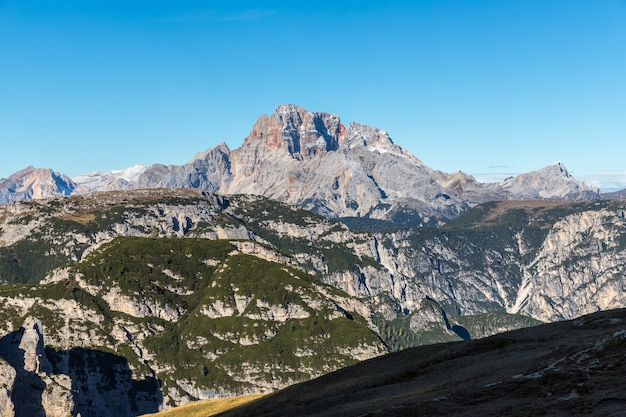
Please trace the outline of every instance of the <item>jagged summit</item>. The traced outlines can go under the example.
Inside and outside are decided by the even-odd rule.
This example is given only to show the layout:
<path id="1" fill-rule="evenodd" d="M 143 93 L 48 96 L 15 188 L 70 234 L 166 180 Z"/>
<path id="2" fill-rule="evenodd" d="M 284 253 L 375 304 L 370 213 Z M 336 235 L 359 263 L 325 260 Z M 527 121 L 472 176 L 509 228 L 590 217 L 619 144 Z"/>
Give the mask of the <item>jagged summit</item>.
<path id="1" fill-rule="evenodd" d="M 244 141 L 243 147 L 264 145 L 271 149 L 286 150 L 294 159 L 309 159 L 317 155 L 337 150 L 340 142 L 345 135 L 345 128 L 337 115 L 319 112 L 308 112 L 301 107 L 295 105 L 288 104 L 278 106 L 271 116 L 263 115 L 256 122 L 250 134 Z"/>
<path id="2" fill-rule="evenodd" d="M 347 150 L 357 146 L 362 146 L 374 151 L 398 153 L 413 157 L 407 151 L 396 145 L 386 131 L 354 122 L 350 122 L 347 128 L 341 121 L 338 115 L 324 112 L 309 112 L 300 106 L 289 104 L 285 104 L 277 107 L 271 116 L 263 115 L 256 122 L 250 134 L 244 141 L 244 146 L 266 146 L 273 149 L 285 149 L 294 159 L 306 160 L 316 157 L 322 157 L 329 152 L 339 151 L 343 146 Z"/>

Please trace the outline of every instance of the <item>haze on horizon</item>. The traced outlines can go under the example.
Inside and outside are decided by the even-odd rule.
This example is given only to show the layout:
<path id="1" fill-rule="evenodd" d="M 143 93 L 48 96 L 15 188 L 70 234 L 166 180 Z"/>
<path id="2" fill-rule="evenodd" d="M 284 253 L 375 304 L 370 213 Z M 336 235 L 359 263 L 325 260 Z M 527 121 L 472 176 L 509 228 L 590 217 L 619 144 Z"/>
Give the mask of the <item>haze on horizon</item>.
<path id="1" fill-rule="evenodd" d="M 72 177 L 97 170 L 108 171 L 138 164 L 183 164 L 199 152 L 225 141 L 232 148 L 239 147 L 259 116 L 286 102 L 299 105 L 308 110 L 336 113 L 344 123 L 357 122 L 387 130 L 394 141 L 433 168 L 450 173 L 461 170 L 485 182 L 535 170 L 560 160 L 576 178 L 606 190 L 626 188 L 626 123 L 626 1 L 620 0 L 593 2 L 580 0 L 478 1 L 328 1 L 288 3 L 276 1 L 106 1 L 85 2 L 61 0 L 55 2 L 0 0 L 0 37 L 11 41 L 0 43 L 0 134 L 4 157 L 0 166 L 0 179 L 30 165 L 53 169 Z"/>

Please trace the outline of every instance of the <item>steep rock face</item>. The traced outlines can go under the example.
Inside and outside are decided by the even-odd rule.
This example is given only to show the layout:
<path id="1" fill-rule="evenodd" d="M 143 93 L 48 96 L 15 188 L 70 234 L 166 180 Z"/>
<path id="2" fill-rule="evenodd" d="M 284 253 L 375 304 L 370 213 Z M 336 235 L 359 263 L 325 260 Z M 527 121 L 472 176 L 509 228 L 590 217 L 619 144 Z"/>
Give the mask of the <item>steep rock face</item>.
<path id="1" fill-rule="evenodd" d="M 32 318 L 28 318 L 24 325 L 25 330 L 22 336 L 18 347 L 24 352 L 24 370 L 38 374 L 41 373 L 49 373 L 51 370 L 51 365 L 45 356 L 44 345 L 41 320 Z"/>
<path id="2" fill-rule="evenodd" d="M 447 218 L 458 214 L 461 202 L 443 196 L 444 190 L 434 177 L 434 172 L 406 151 L 393 143 L 386 131 L 351 122 L 347 129 L 334 114 L 304 111 L 300 106 L 284 105 L 278 107 L 273 115 L 261 117 L 242 146 L 231 153 L 232 169 L 232 181 L 219 192 L 257 194 L 305 208 L 329 217 L 349 216 L 383 218 L 388 217 L 401 207 L 420 213 L 424 216 L 437 215 Z"/>
<path id="3" fill-rule="evenodd" d="M 136 182 L 136 188 L 196 188 L 213 192 L 217 192 L 223 188 L 225 184 L 229 182 L 231 177 L 230 168 L 230 151 L 225 143 L 204 152 L 198 153 L 191 162 L 182 166 L 177 166 L 173 165 L 167 166 L 160 164 L 154 165 L 145 170 L 138 178 Z"/>
<path id="4" fill-rule="evenodd" d="M 15 370 L 8 362 L 1 358 L 0 359 L 0 417 L 14 417 L 15 414 L 14 405 L 11 397 L 14 385 L 16 374 Z"/>
<path id="5" fill-rule="evenodd" d="M 32 317 L 27 317 L 22 327 L 18 330 L 3 336 L 0 340 L 0 363 L 3 367 L 2 374 L 6 381 L 3 390 L 0 388 L 0 415 L 7 416 L 31 415 L 38 417 L 63 417 L 71 415 L 74 405 L 71 389 L 71 382 L 67 376 L 54 370 L 48 359 L 44 346 L 44 335 L 41 321 Z"/>
<path id="6" fill-rule="evenodd" d="M 16 173 L 5 179 L 0 179 L 0 204 L 5 204 L 9 202 L 69 195 L 76 192 L 86 191 L 66 176 L 48 169 L 38 169 L 31 166 Z"/>
<path id="7" fill-rule="evenodd" d="M 574 318 L 590 312 L 625 306 L 624 277 L 626 258 L 626 207 L 623 200 L 580 203 L 542 202 L 511 202 L 491 203 L 480 206 L 441 229 L 419 229 L 380 236 L 378 248 L 381 262 L 394 275 L 403 275 L 428 296 L 442 304 L 447 311 L 468 315 L 500 310 L 526 315 L 542 321 L 554 321 Z"/>
<path id="8" fill-rule="evenodd" d="M 257 148 L 259 142 L 272 151 L 283 150 L 293 158 L 301 160 L 305 160 L 337 150 L 345 132 L 345 128 L 336 115 L 318 112 L 308 112 L 300 107 L 292 105 L 282 105 L 277 107 L 275 111 L 270 117 L 263 115 L 255 124 L 249 136 L 245 139 L 244 144 Z M 251 170 L 242 172 L 244 175 L 252 172 L 255 163 L 251 166 L 243 167 Z"/>
<path id="9" fill-rule="evenodd" d="M 520 292 L 511 312 L 519 312 L 530 315 L 544 321 L 553 321 L 573 318 L 600 310 L 606 310 L 621 307 L 626 304 L 626 282 L 623 278 L 626 272 L 626 252 L 624 245 L 626 238 L 626 223 L 624 208 L 620 210 L 609 210 L 605 209 L 572 214 L 555 223 L 545 240 L 541 249 L 524 274 Z"/>

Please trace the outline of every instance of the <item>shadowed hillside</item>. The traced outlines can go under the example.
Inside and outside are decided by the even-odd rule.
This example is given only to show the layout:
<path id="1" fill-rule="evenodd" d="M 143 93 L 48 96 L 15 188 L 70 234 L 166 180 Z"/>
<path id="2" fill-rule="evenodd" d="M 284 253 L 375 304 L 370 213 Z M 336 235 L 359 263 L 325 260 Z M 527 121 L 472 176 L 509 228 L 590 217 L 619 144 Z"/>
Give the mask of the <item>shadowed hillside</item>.
<path id="1" fill-rule="evenodd" d="M 373 359 L 302 384 L 293 386 L 219 415 L 223 417 L 248 416 L 445 416 L 583 416 L 626 416 L 626 310 L 614 310 L 594 314 L 570 321 L 543 325 L 496 335 L 485 339 L 419 347 Z"/>

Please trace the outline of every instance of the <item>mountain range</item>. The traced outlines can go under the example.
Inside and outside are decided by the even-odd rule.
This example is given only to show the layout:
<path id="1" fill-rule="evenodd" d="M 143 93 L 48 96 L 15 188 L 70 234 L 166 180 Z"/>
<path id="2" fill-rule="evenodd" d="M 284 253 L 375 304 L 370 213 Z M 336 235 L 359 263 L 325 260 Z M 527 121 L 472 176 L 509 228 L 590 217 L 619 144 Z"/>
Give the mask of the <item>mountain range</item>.
<path id="1" fill-rule="evenodd" d="M 448 174 L 433 170 L 393 142 L 384 131 L 354 123 L 345 128 L 336 116 L 286 105 L 259 119 L 241 147 L 232 151 L 224 144 L 197 154 L 184 166 L 138 166 L 106 173 L 98 172 L 71 179 L 53 171 L 28 168 L 2 181 L 4 203 L 0 208 L 0 415 L 59 416 L 76 415 L 135 416 L 201 399 L 273 391 L 341 369 L 359 361 L 421 345 L 477 339 L 546 322 L 568 321 L 597 311 L 626 307 L 626 202 L 620 198 L 606 199 L 597 190 L 573 179 L 561 163 L 496 183 L 482 184 L 462 173 Z"/>
<path id="2" fill-rule="evenodd" d="M 231 151 L 224 143 L 199 153 L 183 166 L 155 164 L 149 167 L 140 165 L 119 171 L 90 173 L 70 179 L 49 169 L 42 170 L 29 167 L 0 182 L 0 204 L 20 200 L 91 192 L 143 188 L 195 188 L 222 194 L 256 194 L 297 206 L 331 218 L 352 217 L 395 220 L 411 217 L 414 224 L 434 224 L 452 219 L 470 207 L 483 202 L 498 200 L 542 199 L 588 200 L 601 198 L 599 190 L 573 178 L 562 163 L 556 163 L 533 172 L 506 179 L 497 183 L 479 183 L 472 176 L 459 172 L 449 174 L 429 168 L 403 148 L 395 144 L 384 130 L 355 123 L 344 126 L 337 115 L 320 112 L 310 112 L 296 105 L 280 105 L 271 116 L 264 115 L 257 120 L 248 136 L 239 148 Z"/>
<path id="3" fill-rule="evenodd" d="M 372 233 L 352 230 L 343 223 L 277 201 L 250 195 L 223 196 L 199 190 L 166 188 L 102 192 L 0 205 L 0 362 L 5 378 L 0 384 L 0 402 L 29 415 L 73 415 L 134 416 L 200 399 L 250 393 L 265 393 L 345 367 L 357 361 L 419 345 L 481 338 L 509 330 L 577 317 L 594 311 L 625 307 L 626 207 L 623 200 L 565 201 L 509 201 L 482 203 L 443 226 L 388 230 Z M 125 399 L 111 404 L 109 397 Z M 26 386 L 41 389 L 21 391 Z"/>

